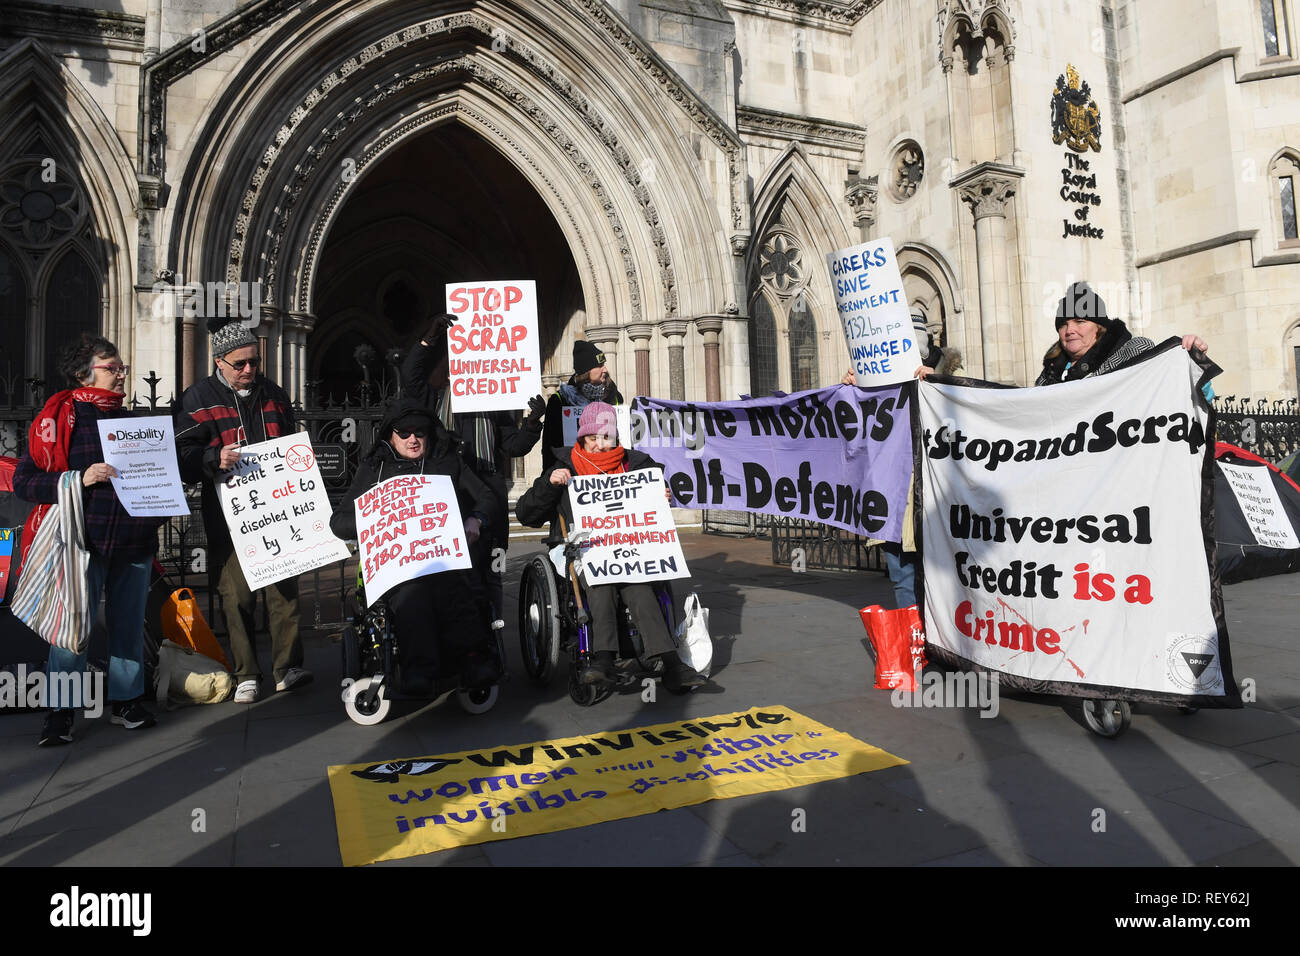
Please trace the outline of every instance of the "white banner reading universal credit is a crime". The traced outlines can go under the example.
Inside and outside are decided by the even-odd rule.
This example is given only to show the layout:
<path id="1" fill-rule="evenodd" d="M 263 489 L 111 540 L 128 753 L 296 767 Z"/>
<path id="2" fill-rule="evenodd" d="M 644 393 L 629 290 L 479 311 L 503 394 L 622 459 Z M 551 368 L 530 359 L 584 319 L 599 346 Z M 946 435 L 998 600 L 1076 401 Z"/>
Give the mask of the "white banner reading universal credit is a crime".
<path id="1" fill-rule="evenodd" d="M 1208 408 L 1196 388 L 1203 372 L 1173 340 L 1133 367 L 1081 381 L 1031 389 L 980 388 L 924 383 L 919 390 L 922 436 L 924 586 L 927 642 L 943 654 L 1018 678 L 1031 689 L 1082 696 L 1235 703 L 1222 616 L 1215 613 L 1204 533 L 1203 494 Z"/>

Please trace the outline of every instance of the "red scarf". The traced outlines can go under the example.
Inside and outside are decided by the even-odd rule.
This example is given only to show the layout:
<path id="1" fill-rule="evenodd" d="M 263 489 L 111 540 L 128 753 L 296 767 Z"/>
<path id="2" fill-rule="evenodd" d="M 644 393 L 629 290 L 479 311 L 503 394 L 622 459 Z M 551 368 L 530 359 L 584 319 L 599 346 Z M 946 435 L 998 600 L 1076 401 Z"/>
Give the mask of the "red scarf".
<path id="1" fill-rule="evenodd" d="M 581 476 L 600 474 L 607 474 L 626 471 L 626 451 L 621 445 L 604 452 L 589 452 L 583 450 L 581 438 L 572 450 L 571 457 L 574 473 Z"/>
<path id="2" fill-rule="evenodd" d="M 76 419 L 74 403 L 79 401 L 93 404 L 101 410 L 112 411 L 120 408 L 125 396 L 115 391 L 87 386 L 57 392 L 49 398 L 29 428 L 28 439 L 28 451 L 37 467 L 46 472 L 59 473 L 69 470 L 68 455 Z M 22 556 L 25 557 L 41 523 L 52 506 L 48 503 L 37 503 L 25 522 L 22 540 Z"/>

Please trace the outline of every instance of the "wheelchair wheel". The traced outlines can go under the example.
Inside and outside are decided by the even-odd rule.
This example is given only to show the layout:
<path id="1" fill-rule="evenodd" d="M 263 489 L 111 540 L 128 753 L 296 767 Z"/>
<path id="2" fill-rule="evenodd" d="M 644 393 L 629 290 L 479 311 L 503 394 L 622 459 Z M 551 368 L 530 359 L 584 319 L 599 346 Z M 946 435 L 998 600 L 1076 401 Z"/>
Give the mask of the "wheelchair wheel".
<path id="1" fill-rule="evenodd" d="M 457 701 L 463 710 L 470 714 L 475 715 L 485 713 L 495 707 L 499 694 L 497 685 L 492 685 L 487 688 L 457 691 Z"/>
<path id="2" fill-rule="evenodd" d="M 355 680 L 361 676 L 361 657 L 360 640 L 355 629 L 349 625 L 343 629 L 340 642 L 342 659 L 342 678 Z"/>
<path id="3" fill-rule="evenodd" d="M 1118 737 L 1131 724 L 1131 708 L 1127 701 L 1092 699 L 1083 699 L 1082 704 L 1082 712 L 1086 723 L 1090 730 L 1102 737 L 1111 738 Z"/>
<path id="4" fill-rule="evenodd" d="M 590 707 L 602 700 L 609 695 L 610 689 L 609 685 L 591 684 L 584 684 L 579 679 L 578 670 L 575 668 L 570 670 L 568 685 L 568 692 L 572 700 L 581 707 Z"/>
<path id="5" fill-rule="evenodd" d="M 558 664 L 562 628 L 559 600 L 554 576 L 546 555 L 535 555 L 525 566 L 521 577 L 518 607 L 518 625 L 521 653 L 525 670 L 531 680 L 543 686 L 549 683 L 554 674 Z"/>
<path id="6" fill-rule="evenodd" d="M 374 677 L 362 677 L 349 687 L 344 699 L 346 712 L 353 721 L 364 726 L 377 725 L 386 718 L 391 708 L 391 701 L 386 695 L 386 686 L 379 686 L 377 694 L 372 696 L 368 693 Z"/>

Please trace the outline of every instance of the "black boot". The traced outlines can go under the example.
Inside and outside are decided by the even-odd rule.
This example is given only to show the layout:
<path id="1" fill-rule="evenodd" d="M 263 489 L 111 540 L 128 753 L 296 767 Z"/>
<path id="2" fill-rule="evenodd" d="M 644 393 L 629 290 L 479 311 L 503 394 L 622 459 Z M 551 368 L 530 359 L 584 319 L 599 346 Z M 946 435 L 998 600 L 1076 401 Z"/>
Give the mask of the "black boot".
<path id="1" fill-rule="evenodd" d="M 592 653 L 580 672 L 579 677 L 579 683 L 586 685 L 596 685 L 613 683 L 615 681 L 614 654 L 610 651 L 599 651 Z"/>

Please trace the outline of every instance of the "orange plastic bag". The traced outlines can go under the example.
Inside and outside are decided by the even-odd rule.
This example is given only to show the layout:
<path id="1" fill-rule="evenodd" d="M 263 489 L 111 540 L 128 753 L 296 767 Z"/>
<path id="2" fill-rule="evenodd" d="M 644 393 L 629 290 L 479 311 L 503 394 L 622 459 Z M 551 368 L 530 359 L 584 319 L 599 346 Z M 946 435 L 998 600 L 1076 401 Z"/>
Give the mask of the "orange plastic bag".
<path id="1" fill-rule="evenodd" d="M 192 593 L 188 588 L 178 588 L 168 597 L 161 610 L 163 637 L 184 648 L 190 649 L 219 663 L 229 671 L 230 665 L 222 649 L 202 614 Z"/>
<path id="2" fill-rule="evenodd" d="M 860 614 L 875 653 L 876 663 L 876 689 L 915 691 L 916 687 L 916 675 L 927 663 L 924 650 L 925 640 L 917 605 L 893 611 L 877 605 L 860 609 Z"/>

